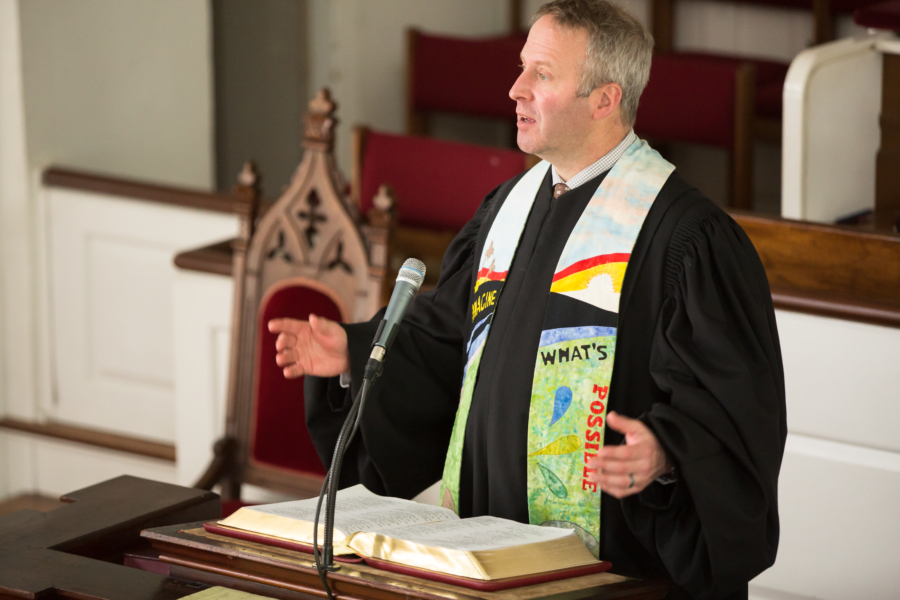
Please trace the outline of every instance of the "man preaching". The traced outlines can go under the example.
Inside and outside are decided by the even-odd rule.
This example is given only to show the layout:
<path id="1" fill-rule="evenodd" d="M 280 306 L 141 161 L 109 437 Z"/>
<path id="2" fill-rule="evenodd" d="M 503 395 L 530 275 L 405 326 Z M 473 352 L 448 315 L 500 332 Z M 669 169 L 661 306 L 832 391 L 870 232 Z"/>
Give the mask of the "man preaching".
<path id="1" fill-rule="evenodd" d="M 611 561 L 617 574 L 673 579 L 672 598 L 747 598 L 747 582 L 774 562 L 779 532 L 776 487 L 786 434 L 783 370 L 771 296 L 763 267 L 744 232 L 633 132 L 639 98 L 649 76 L 653 39 L 637 20 L 607 0 L 556 0 L 538 9 L 521 55 L 522 71 L 509 93 L 517 104 L 518 146 L 544 161 L 493 190 L 446 251 L 437 287 L 416 297 L 387 358 L 342 471 L 342 486 L 358 482 L 379 493 L 410 498 L 440 479 L 442 503 L 464 517 L 488 515 L 574 530 L 595 556 Z M 281 319 L 270 322 L 270 331 L 279 332 L 277 361 L 287 377 L 310 375 L 306 380 L 307 423 L 320 456 L 327 465 L 343 418 L 359 385 L 380 314 L 372 322 L 346 325 L 311 316 L 309 322 Z"/>

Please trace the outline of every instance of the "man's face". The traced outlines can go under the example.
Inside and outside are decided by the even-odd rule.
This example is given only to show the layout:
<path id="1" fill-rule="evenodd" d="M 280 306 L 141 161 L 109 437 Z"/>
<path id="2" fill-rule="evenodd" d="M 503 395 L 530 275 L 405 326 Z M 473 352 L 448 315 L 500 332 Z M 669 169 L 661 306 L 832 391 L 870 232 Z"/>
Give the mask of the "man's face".
<path id="1" fill-rule="evenodd" d="M 585 59 L 588 35 L 585 30 L 568 30 L 556 25 L 550 16 L 543 16 L 532 26 L 521 54 L 523 71 L 508 94 L 517 104 L 517 144 L 522 151 L 536 155 L 552 163 L 556 160 L 571 160 L 571 156 L 579 154 L 586 143 L 592 127 L 592 110 L 588 98 L 577 97 L 582 64 Z"/>

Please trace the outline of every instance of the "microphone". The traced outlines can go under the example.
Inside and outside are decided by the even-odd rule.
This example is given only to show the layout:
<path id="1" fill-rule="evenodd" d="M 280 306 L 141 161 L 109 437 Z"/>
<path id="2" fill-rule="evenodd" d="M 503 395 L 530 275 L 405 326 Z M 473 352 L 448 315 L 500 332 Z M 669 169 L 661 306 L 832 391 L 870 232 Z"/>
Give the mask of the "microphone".
<path id="1" fill-rule="evenodd" d="M 394 288 L 383 319 L 379 325 L 373 344 L 372 353 L 365 370 L 367 379 L 371 374 L 375 374 L 375 369 L 379 370 L 385 354 L 390 347 L 397 334 L 399 326 L 411 301 L 423 283 L 426 270 L 425 264 L 421 261 L 414 258 L 410 258 L 405 261 L 398 274 Z"/>

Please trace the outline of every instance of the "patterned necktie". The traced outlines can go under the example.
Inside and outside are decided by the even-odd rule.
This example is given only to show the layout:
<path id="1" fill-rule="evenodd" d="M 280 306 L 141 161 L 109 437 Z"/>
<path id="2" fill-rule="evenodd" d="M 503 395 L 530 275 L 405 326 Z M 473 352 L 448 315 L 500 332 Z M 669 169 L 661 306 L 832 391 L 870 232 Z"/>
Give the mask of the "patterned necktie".
<path id="1" fill-rule="evenodd" d="M 553 191 L 554 195 L 554 199 L 558 198 L 561 195 L 571 190 L 565 183 L 559 183 L 554 185 L 554 189 Z"/>

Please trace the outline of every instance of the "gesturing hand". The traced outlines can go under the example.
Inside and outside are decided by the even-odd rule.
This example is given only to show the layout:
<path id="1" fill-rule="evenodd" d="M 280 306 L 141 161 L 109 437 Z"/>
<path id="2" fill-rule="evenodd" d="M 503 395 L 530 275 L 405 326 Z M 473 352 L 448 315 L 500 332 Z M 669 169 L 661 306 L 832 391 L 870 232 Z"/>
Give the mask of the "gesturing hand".
<path id="1" fill-rule="evenodd" d="M 290 380 L 307 374 L 325 377 L 336 376 L 350 369 L 347 335 L 343 328 L 335 322 L 310 314 L 308 322 L 287 318 L 273 319 L 268 322 L 268 331 L 279 334 L 276 341 L 276 363 L 283 368 L 284 376 Z"/>
<path id="2" fill-rule="evenodd" d="M 653 432 L 641 421 L 610 412 L 607 418 L 607 426 L 625 436 L 625 445 L 605 446 L 599 450 L 597 456 L 591 459 L 589 467 L 599 469 L 591 475 L 590 480 L 596 482 L 603 491 L 619 499 L 640 492 L 658 477 L 669 470 L 666 454 Z"/>

